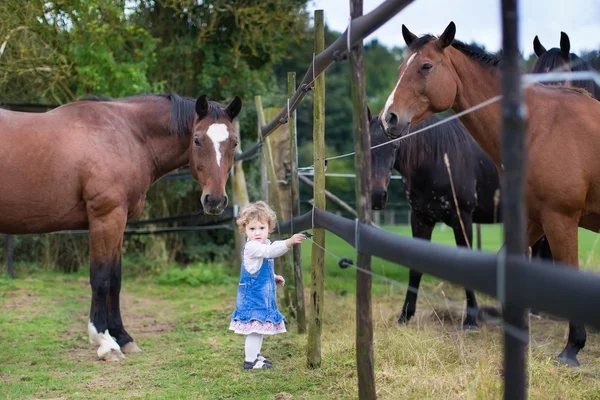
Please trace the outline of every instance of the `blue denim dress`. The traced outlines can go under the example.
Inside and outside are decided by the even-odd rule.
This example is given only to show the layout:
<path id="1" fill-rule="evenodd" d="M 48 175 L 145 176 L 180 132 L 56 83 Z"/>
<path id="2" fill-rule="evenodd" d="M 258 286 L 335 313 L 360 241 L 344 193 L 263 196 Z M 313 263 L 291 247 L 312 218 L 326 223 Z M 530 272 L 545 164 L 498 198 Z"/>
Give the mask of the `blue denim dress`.
<path id="1" fill-rule="evenodd" d="M 258 329 L 258 333 L 278 333 L 285 332 L 284 324 L 282 324 L 285 318 L 278 310 L 276 298 L 276 284 L 274 274 L 274 262 L 273 258 L 264 258 L 260 270 L 254 274 L 250 274 L 242 262 L 241 269 L 241 275 L 237 293 L 236 308 L 232 315 L 232 324 L 237 323 L 262 323 L 271 327 L 281 325 L 284 330 L 276 329 L 271 332 L 263 332 L 262 328 Z"/>

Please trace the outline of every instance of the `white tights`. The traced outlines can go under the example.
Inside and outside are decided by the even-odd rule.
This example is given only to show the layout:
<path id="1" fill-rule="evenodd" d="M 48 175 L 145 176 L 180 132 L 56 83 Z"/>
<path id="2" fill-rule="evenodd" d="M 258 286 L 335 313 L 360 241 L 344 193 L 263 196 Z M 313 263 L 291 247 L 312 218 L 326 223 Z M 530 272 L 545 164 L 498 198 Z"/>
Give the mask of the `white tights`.
<path id="1" fill-rule="evenodd" d="M 257 358 L 262 346 L 263 338 L 264 335 L 256 333 L 251 333 L 246 336 L 245 345 L 245 362 L 254 362 Z"/>

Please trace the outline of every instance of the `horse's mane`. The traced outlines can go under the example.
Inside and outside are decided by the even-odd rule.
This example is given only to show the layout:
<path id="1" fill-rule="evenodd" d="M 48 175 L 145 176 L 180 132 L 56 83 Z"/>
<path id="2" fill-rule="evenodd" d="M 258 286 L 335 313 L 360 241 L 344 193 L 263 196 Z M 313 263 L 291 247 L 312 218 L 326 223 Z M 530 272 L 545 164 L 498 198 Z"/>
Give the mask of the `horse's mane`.
<path id="1" fill-rule="evenodd" d="M 444 163 L 444 154 L 447 153 L 450 160 L 451 165 L 458 162 L 465 165 L 454 166 L 453 175 L 460 172 L 469 169 L 472 165 L 466 165 L 475 158 L 466 154 L 474 150 L 473 145 L 475 143 L 460 121 L 453 120 L 443 124 L 431 127 L 430 126 L 448 117 L 437 115 L 433 115 L 410 129 L 411 132 L 428 127 L 430 128 L 420 133 L 399 141 L 398 156 L 405 171 L 414 171 L 420 166 L 425 165 L 429 165 L 433 166 L 435 162 Z"/>
<path id="2" fill-rule="evenodd" d="M 594 99 L 600 100 L 600 86 L 594 81 L 589 79 L 582 81 L 573 81 L 573 85 L 577 87 L 582 88 L 588 91 Z M 574 66 L 570 69 L 574 72 L 583 71 L 596 71 L 592 66 L 590 62 L 583 58 L 581 58 L 571 52 L 571 59 Z"/>
<path id="3" fill-rule="evenodd" d="M 192 125 L 196 114 L 195 107 L 196 99 L 180 96 L 176 94 L 145 94 L 116 99 L 105 96 L 97 96 L 85 97 L 76 101 L 115 102 L 119 101 L 128 102 L 143 102 L 161 100 L 168 100 L 171 104 L 171 115 L 168 126 L 169 135 L 176 136 L 186 136 L 190 134 Z M 223 106 L 219 102 L 208 100 L 209 105 L 208 116 L 217 119 L 224 117 L 229 118 Z"/>
<path id="4" fill-rule="evenodd" d="M 452 46 L 466 55 L 470 58 L 479 62 L 485 65 L 489 65 L 495 67 L 500 65 L 501 61 L 501 57 L 489 53 L 477 46 L 472 44 L 467 44 L 455 39 L 452 44 Z M 412 51 L 416 51 L 418 50 L 431 41 L 437 39 L 435 35 L 427 34 L 422 36 L 413 42 L 408 48 Z"/>

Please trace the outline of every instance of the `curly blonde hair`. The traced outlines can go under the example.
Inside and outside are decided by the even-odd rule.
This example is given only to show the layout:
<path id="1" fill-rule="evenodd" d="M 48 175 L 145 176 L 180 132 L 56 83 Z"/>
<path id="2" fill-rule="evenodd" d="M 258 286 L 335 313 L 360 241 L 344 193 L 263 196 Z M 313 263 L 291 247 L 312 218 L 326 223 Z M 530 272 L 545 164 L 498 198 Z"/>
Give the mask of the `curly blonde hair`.
<path id="1" fill-rule="evenodd" d="M 236 221 L 238 228 L 241 232 L 244 232 L 246 227 L 251 221 L 256 219 L 268 224 L 269 232 L 274 232 L 277 220 L 275 212 L 271 208 L 270 206 L 263 201 L 258 201 L 248 205 L 241 210 L 239 218 Z"/>

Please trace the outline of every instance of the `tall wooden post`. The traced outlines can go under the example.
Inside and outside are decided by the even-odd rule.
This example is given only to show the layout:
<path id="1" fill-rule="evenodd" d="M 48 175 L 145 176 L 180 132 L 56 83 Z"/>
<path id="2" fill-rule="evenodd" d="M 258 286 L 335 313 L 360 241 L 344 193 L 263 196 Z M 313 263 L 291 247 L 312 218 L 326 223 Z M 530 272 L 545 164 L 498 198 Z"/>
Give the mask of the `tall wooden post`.
<path id="1" fill-rule="evenodd" d="M 232 201 L 234 206 L 238 206 L 240 210 L 249 204 L 249 200 L 242 161 L 237 161 L 234 165 L 231 183 L 232 181 Z M 245 234 L 241 232 L 237 229 L 237 225 L 234 218 L 233 224 L 237 266 L 238 268 L 242 262 L 242 250 L 246 240 Z M 236 147 L 236 153 L 242 153 L 239 123 L 237 119 L 234 121 L 234 125 L 238 139 L 240 144 Z"/>
<path id="2" fill-rule="evenodd" d="M 267 194 L 265 199 L 275 212 L 279 221 L 282 221 L 282 212 L 279 191 L 277 188 L 277 176 L 271 148 L 271 137 L 268 137 L 263 143 L 263 151 L 268 177 L 268 181 L 270 184 L 267 188 Z M 255 96 L 255 101 L 259 123 L 259 129 L 266 124 L 265 115 L 260 96 Z M 289 288 L 286 288 L 284 292 L 284 302 L 287 308 L 291 304 L 290 297 Z M 283 268 L 282 260 L 278 259 L 275 263 L 275 267 L 278 274 L 286 275 L 282 270 Z M 274 190 L 269 190 L 269 186 L 273 189 Z"/>
<path id="3" fill-rule="evenodd" d="M 522 104 L 522 94 L 519 64 L 518 33 L 518 13 L 517 0 L 502 0 L 503 51 L 502 78 L 502 118 L 502 160 L 504 167 L 502 187 L 502 205 L 505 243 L 507 254 L 525 256 L 526 245 L 525 240 L 525 186 L 524 171 L 526 171 L 524 129 L 523 115 L 526 111 Z M 504 398 L 514 400 L 527 399 L 526 378 L 527 365 L 526 352 L 527 343 L 504 330 Z M 516 281 L 520 277 L 522 270 L 509 263 L 499 266 L 499 274 L 503 273 L 504 287 L 500 287 L 498 295 L 503 301 L 503 317 L 506 324 L 528 333 L 529 328 L 526 322 L 526 310 L 512 299 L 510 293 L 511 281 Z"/>
<path id="4" fill-rule="evenodd" d="M 299 187 L 298 160 L 297 135 L 296 125 L 296 110 L 290 114 L 288 123 L 289 128 L 290 164 L 290 178 L 291 214 L 291 218 L 300 215 Z M 306 333 L 306 313 L 304 297 L 304 286 L 301 250 L 300 246 L 294 246 L 292 250 L 293 260 L 293 270 L 295 293 L 294 300 L 296 311 L 298 334 Z M 288 72 L 288 98 L 292 97 L 296 90 L 296 79 L 295 72 Z"/>
<path id="5" fill-rule="evenodd" d="M 285 165 L 289 166 L 289 126 L 286 124 L 278 127 L 265 141 L 263 146 L 267 163 L 268 177 L 269 183 L 268 187 L 269 199 L 277 214 L 278 221 L 286 221 L 290 219 L 291 213 L 291 200 L 288 188 L 289 185 L 285 182 L 287 173 Z M 275 259 L 275 268 L 277 273 L 285 277 L 287 283 L 284 288 L 284 304 L 289 310 L 292 317 L 296 318 L 296 310 L 293 306 L 295 293 L 292 270 L 292 253 L 290 251 L 285 255 Z M 270 121 L 276 117 L 280 110 L 279 108 L 266 108 L 263 113 L 265 120 Z"/>
<path id="6" fill-rule="evenodd" d="M 366 99 L 363 52 L 363 45 L 362 41 L 352 48 L 349 55 L 352 74 L 352 95 L 355 125 L 355 170 L 362 172 L 356 178 L 356 192 L 358 219 L 360 223 L 371 224 L 371 199 L 370 195 L 371 179 L 371 169 L 370 140 Z M 369 273 L 371 269 L 371 255 L 360 252 L 360 235 L 356 233 L 357 265 L 366 272 L 357 271 L 356 320 L 356 350 L 359 399 L 376 399 L 374 368 L 373 345 L 373 331 L 371 297 L 371 291 L 372 279 Z M 352 20 L 363 14 L 363 0 L 350 0 L 350 12 Z"/>
<path id="7" fill-rule="evenodd" d="M 324 281 L 325 233 L 324 229 L 313 229 L 314 234 L 311 258 L 311 272 L 310 311 L 308 331 L 307 364 L 309 368 L 318 368 L 321 364 L 321 347 L 322 319 L 324 303 Z M 314 182 L 314 208 L 326 209 L 325 185 L 325 74 L 323 73 L 314 81 L 313 108 Z M 314 15 L 314 52 L 315 56 L 324 50 L 324 15 L 323 10 L 315 10 Z"/>

